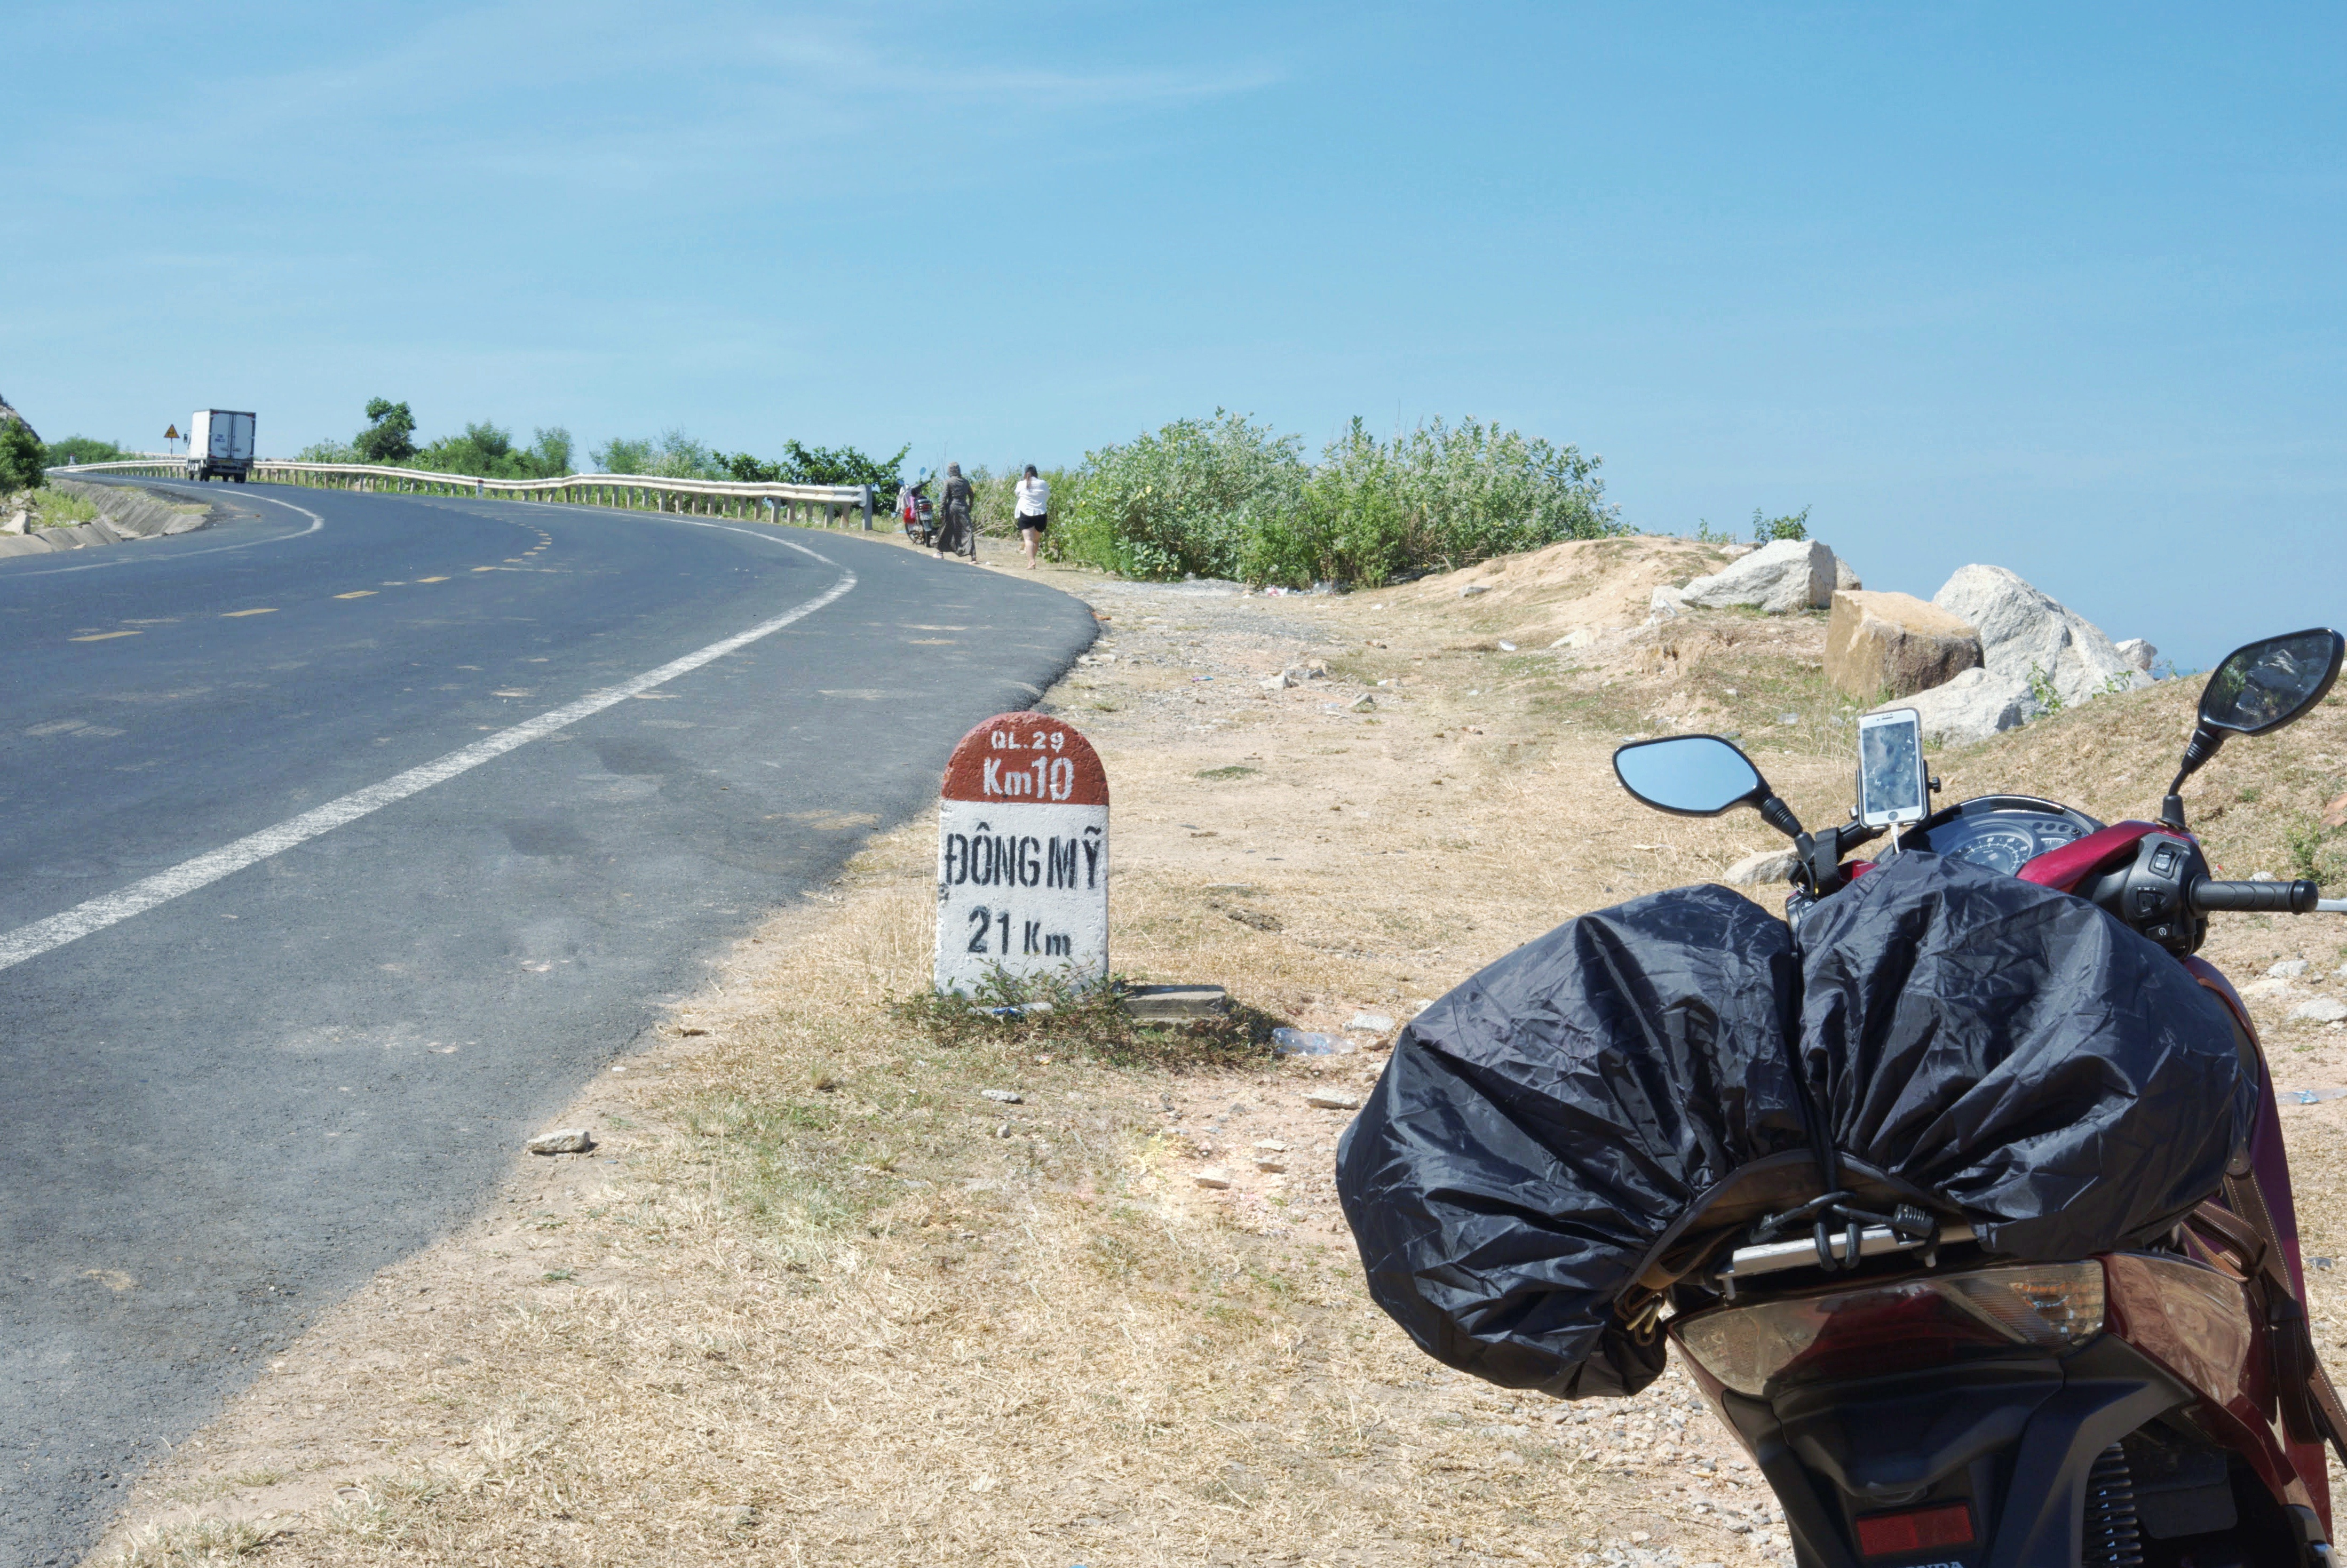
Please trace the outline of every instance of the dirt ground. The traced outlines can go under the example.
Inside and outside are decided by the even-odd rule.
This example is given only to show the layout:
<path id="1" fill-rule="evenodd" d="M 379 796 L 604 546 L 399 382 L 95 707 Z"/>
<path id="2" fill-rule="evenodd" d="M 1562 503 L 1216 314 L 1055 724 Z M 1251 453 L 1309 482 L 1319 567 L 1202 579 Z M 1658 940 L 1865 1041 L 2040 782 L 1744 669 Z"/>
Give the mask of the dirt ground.
<path id="1" fill-rule="evenodd" d="M 893 1006 L 927 987 L 935 825 L 919 820 L 877 837 L 836 886 L 778 913 L 658 1036 L 617 1061 L 562 1121 L 596 1136 L 587 1155 L 517 1158 L 505 1191 L 466 1226 L 338 1307 L 137 1493 L 96 1559 L 149 1564 L 265 1553 L 271 1563 L 1718 1563 L 1790 1562 L 1773 1501 L 1676 1369 L 1637 1399 L 1570 1406 L 1477 1384 L 1423 1358 L 1366 1299 L 1328 1173 L 1347 1110 L 1374 1079 L 1399 1023 L 1479 967 L 1577 912 L 1721 872 L 1773 837 L 1750 813 L 1706 822 L 1645 814 L 1619 792 L 1606 759 L 1622 738 L 1687 727 L 1737 733 L 1805 819 L 1839 820 L 1849 800 L 1850 711 L 1822 685 L 1822 618 L 1720 614 L 1641 625 L 1650 589 L 1717 564 L 1709 546 L 1645 538 L 1570 546 L 1380 594 L 1267 597 L 1047 570 L 1102 618 L 1101 642 L 1044 702 L 1092 737 L 1113 789 L 1113 967 L 1134 980 L 1220 982 L 1255 1016 L 1341 1040 L 1330 1056 L 1143 1053 L 1037 1020 L 957 1042 Z M 2104 815 L 2145 815 L 2181 742 L 2189 693 L 2164 689 L 2101 702 L 1940 762 L 1952 799 L 1993 787 L 2052 793 Z M 2347 783 L 2347 727 L 2331 713 L 2267 743 L 2239 743 L 2194 785 L 2216 851 L 2289 875 L 2310 815 Z M 2210 951 L 2243 982 L 2296 957 L 2309 967 L 2254 999 L 2287 1087 L 2347 1086 L 2347 1038 L 2287 1011 L 2346 986 L 2337 935 L 2270 918 L 2229 926 Z M 2288 1111 L 2311 1252 L 2347 1255 L 2347 1101 Z M 2342 1323 L 2327 1269 L 2314 1276 L 2326 1347 Z"/>

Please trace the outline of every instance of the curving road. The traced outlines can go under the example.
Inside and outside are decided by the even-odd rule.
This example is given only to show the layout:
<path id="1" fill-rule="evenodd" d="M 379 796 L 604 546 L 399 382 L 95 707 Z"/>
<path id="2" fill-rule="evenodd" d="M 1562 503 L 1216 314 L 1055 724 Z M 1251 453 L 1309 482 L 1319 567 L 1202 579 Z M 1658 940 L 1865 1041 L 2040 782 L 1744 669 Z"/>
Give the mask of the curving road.
<path id="1" fill-rule="evenodd" d="M 201 487 L 237 514 L 181 537 L 0 564 L 0 1566 L 69 1562 L 96 1536 L 135 1472 L 198 1424 L 330 1299 L 452 1227 L 579 1084 L 700 981 L 708 957 L 797 889 L 829 876 L 868 826 L 901 818 L 931 798 L 952 741 L 983 716 L 1028 705 L 1093 637 L 1090 611 L 1052 589 L 849 535 L 517 503 L 254 487 Z"/>

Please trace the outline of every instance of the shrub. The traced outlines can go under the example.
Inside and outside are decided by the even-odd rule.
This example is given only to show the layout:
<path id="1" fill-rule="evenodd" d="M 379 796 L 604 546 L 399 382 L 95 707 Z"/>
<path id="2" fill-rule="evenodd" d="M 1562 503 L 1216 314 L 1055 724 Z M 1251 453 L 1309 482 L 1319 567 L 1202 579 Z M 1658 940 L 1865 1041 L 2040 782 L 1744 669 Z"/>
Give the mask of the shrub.
<path id="1" fill-rule="evenodd" d="M 1248 564 L 1248 580 L 1300 586 L 1331 580 L 1376 587 L 1406 574 L 1446 570 L 1568 539 L 1600 538 L 1626 531 L 1604 500 L 1594 457 L 1469 417 L 1454 428 L 1437 419 L 1384 445 L 1357 417 L 1314 469 L 1299 509 L 1265 530 Z"/>
<path id="2" fill-rule="evenodd" d="M 1448 569 L 1566 539 L 1600 538 L 1626 531 L 1596 477 L 1598 459 L 1471 418 L 1454 427 L 1436 419 L 1389 443 L 1378 441 L 1358 417 L 1309 469 L 1298 456 L 1298 442 L 1219 410 L 1213 422 L 1179 421 L 1133 443 L 1088 454 L 1067 518 L 1067 553 L 1126 576 L 1169 577 L 1190 573 L 1301 587 L 1329 580 L 1376 587 L 1405 575 Z"/>
<path id="3" fill-rule="evenodd" d="M 1798 513 L 1765 519 L 1761 508 L 1755 507 L 1752 521 L 1753 538 L 1756 545 L 1764 545 L 1779 540 L 1805 541 L 1808 538 L 1807 523 L 1811 508 L 1806 506 Z"/>
<path id="4" fill-rule="evenodd" d="M 45 465 L 52 466 L 129 460 L 138 456 L 120 447 L 118 443 L 80 436 L 74 436 L 47 444 L 45 449 Z"/>
<path id="5" fill-rule="evenodd" d="M 1062 553 L 1122 576 L 1163 580 L 1191 575 L 1228 579 L 1241 575 L 1259 530 L 1296 509 L 1307 475 L 1297 437 L 1281 436 L 1220 408 L 1211 420 L 1179 419 L 1132 442 L 1088 452 L 1078 487 L 1064 513 L 1065 536 L 1054 542 Z"/>
<path id="6" fill-rule="evenodd" d="M 21 421 L 0 418 L 0 494 L 38 488 L 44 484 L 45 449 L 36 434 Z"/>
<path id="7" fill-rule="evenodd" d="M 618 475 L 637 474 L 658 477 L 724 479 L 732 477 L 720 463 L 716 452 L 680 429 L 671 428 L 656 440 L 614 437 L 590 454 L 598 471 Z"/>
<path id="8" fill-rule="evenodd" d="M 489 422 L 467 424 L 460 435 L 440 438 L 413 456 L 411 466 L 437 472 L 507 479 L 539 479 L 559 477 L 569 473 L 572 439 L 568 430 L 560 426 L 537 429 L 530 447 L 516 447 L 511 433 Z"/>

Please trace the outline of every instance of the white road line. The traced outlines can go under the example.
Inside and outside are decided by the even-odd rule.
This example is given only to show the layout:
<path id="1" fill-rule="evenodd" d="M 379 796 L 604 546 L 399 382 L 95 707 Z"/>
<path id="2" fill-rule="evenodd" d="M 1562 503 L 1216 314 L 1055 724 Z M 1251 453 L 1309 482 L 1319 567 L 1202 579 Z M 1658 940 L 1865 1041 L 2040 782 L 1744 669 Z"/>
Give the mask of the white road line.
<path id="1" fill-rule="evenodd" d="M 856 574 L 845 569 L 832 589 L 767 621 L 639 675 L 485 738 L 438 760 L 417 766 L 122 888 L 0 936 L 0 969 L 5 969 L 172 900 L 449 779 L 548 734 L 671 681 L 801 620 L 842 598 L 857 584 Z M 832 566 L 825 557 L 786 540 L 774 540 Z"/>

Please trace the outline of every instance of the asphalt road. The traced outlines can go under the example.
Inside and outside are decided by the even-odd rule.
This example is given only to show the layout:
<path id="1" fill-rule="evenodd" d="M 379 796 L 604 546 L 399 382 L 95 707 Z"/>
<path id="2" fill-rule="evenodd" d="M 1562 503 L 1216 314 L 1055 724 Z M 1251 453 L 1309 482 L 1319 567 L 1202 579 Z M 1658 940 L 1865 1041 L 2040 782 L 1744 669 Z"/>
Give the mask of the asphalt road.
<path id="1" fill-rule="evenodd" d="M 711 956 L 798 889 L 828 877 L 865 835 L 931 800 L 951 743 L 984 716 L 1029 705 L 1094 635 L 1088 610 L 1042 586 L 848 535 L 512 503 L 211 485 L 241 515 L 183 537 L 0 563 L 0 1565 L 71 1563 L 102 1528 L 136 1473 L 202 1421 L 331 1300 L 460 1222 L 545 1119 L 703 979 Z M 587 698 L 797 611 L 798 619 L 618 701 Z"/>

